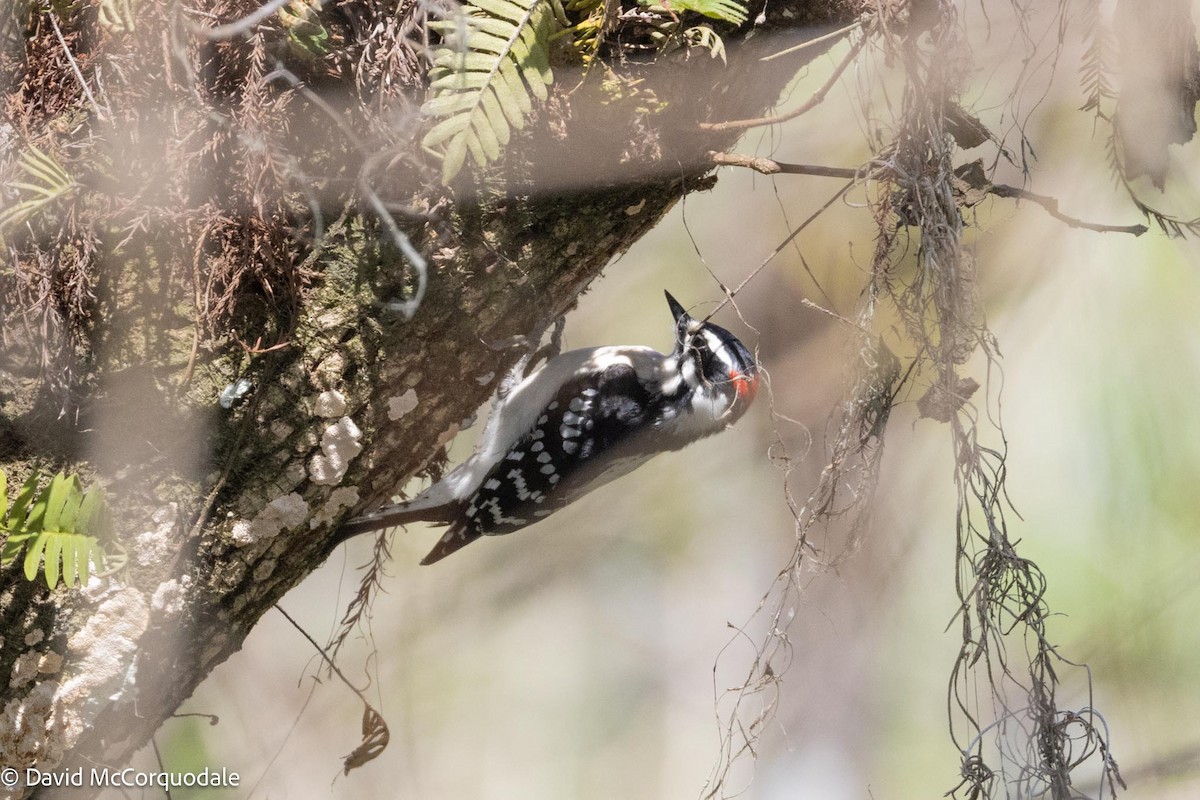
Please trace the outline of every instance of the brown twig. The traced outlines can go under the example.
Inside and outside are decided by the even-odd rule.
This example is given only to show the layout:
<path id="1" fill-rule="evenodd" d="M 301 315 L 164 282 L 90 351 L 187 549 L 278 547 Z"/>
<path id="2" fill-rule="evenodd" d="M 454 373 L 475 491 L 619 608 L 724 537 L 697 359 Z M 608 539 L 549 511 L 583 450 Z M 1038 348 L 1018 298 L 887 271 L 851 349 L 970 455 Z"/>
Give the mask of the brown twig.
<path id="1" fill-rule="evenodd" d="M 707 155 L 712 163 L 722 166 L 734 166 L 750 168 L 764 175 L 781 174 L 794 174 L 847 179 L 855 179 L 860 175 L 857 169 L 786 163 L 763 157 L 756 157 L 744 154 L 733 154 L 710 151 Z"/>
<path id="2" fill-rule="evenodd" d="M 821 103 L 825 97 L 865 45 L 869 37 L 866 33 L 858 38 L 826 82 L 802 106 L 788 113 L 776 116 L 751 119 L 733 120 L 714 123 L 699 123 L 699 129 L 707 131 L 719 131 L 757 127 L 779 123 L 793 119 L 805 113 Z"/>
<path id="3" fill-rule="evenodd" d="M 730 154 L 711 151 L 706 155 L 715 165 L 745 167 L 766 175 L 783 174 L 792 174 L 849 179 L 856 179 L 861 173 L 856 169 L 779 162 L 772 159 L 741 154 Z M 1071 227 L 1100 232 L 1128 233 L 1138 237 L 1149 229 L 1146 225 L 1110 225 L 1087 222 L 1061 213 L 1057 198 L 1040 195 L 1018 187 L 989 184 L 986 191 L 999 197 L 1029 200 L 1043 207 L 1050 215 Z"/>
<path id="4" fill-rule="evenodd" d="M 1137 237 L 1148 231 L 1148 226 L 1140 224 L 1136 225 L 1118 226 L 1086 222 L 1059 212 L 1059 204 L 1056 198 L 1036 194 L 1022 188 L 1005 185 L 997 185 L 993 184 L 988 187 L 988 192 L 999 197 L 1023 199 L 1031 201 L 1043 207 L 1050 215 L 1071 227 L 1080 228 L 1100 232 L 1106 232 L 1129 233 Z"/>
<path id="5" fill-rule="evenodd" d="M 56 14 L 52 11 L 48 15 L 53 31 L 86 98 L 93 109 L 98 119 L 107 120 L 107 116 L 103 113 L 66 41 L 57 21 Z"/>
<path id="6" fill-rule="evenodd" d="M 807 49 L 824 43 L 832 39 L 838 39 L 848 34 L 856 28 L 864 25 L 864 18 L 860 18 L 851 24 L 827 34 L 814 38 L 759 59 L 763 62 L 769 61 Z"/>
<path id="7" fill-rule="evenodd" d="M 708 315 L 706 319 L 710 318 L 731 302 L 734 297 L 753 279 L 797 236 L 831 206 L 835 202 L 842 197 L 856 185 L 857 177 L 841 188 L 822 205 L 784 238 L 770 254 L 764 259 L 762 263 L 741 281 L 738 286 L 731 291 L 726 288 L 726 297 Z"/>

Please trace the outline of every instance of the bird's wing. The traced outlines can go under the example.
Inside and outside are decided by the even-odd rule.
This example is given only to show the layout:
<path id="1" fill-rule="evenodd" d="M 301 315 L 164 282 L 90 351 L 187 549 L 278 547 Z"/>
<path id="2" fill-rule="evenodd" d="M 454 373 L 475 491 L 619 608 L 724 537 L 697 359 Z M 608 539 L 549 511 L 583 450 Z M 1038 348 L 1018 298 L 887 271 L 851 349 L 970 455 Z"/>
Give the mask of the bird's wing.
<path id="1" fill-rule="evenodd" d="M 578 376 L 564 383 L 529 429 L 489 471 L 462 507 L 468 525 L 483 534 L 501 534 L 511 532 L 546 517 L 599 485 L 628 472 L 664 448 L 654 441 L 655 421 L 660 399 L 639 380 L 632 366 L 622 363 L 599 371 Z"/>

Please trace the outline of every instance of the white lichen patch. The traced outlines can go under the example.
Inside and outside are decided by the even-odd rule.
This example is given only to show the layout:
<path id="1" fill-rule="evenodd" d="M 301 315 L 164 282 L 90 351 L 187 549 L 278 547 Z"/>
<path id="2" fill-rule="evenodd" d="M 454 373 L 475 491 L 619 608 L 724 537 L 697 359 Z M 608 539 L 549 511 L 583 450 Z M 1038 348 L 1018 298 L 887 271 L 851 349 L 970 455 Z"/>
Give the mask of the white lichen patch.
<path id="1" fill-rule="evenodd" d="M 56 674 L 61 670 L 63 663 L 63 658 L 61 654 L 53 651 L 47 651 L 42 654 L 38 664 L 38 672 L 43 675 Z"/>
<path id="2" fill-rule="evenodd" d="M 251 522 L 240 518 L 234 522 L 231 529 L 231 538 L 234 543 L 239 546 L 246 546 L 254 541 L 251 531 Z"/>
<path id="3" fill-rule="evenodd" d="M 284 528 L 290 529 L 298 526 L 306 519 L 308 512 L 308 505 L 299 494 L 291 493 L 272 500 L 264 511 L 278 516 Z"/>
<path id="4" fill-rule="evenodd" d="M 174 535 L 178 513 L 177 503 L 169 503 L 155 511 L 152 521 L 156 528 L 138 534 L 135 540 L 136 545 L 133 549 L 133 560 L 136 565 L 141 566 L 161 565 L 169 559 L 177 546 L 177 540 Z"/>
<path id="5" fill-rule="evenodd" d="M 0 714 L 0 762 L 7 765 L 16 764 L 38 765 L 43 768 L 57 764 L 61 760 L 66 736 L 61 729 L 65 719 L 51 720 L 58 683 L 48 681 L 39 684 L 23 697 L 11 700 Z"/>
<path id="6" fill-rule="evenodd" d="M 330 418 L 340 417 L 345 412 L 347 405 L 345 398 L 341 393 L 335 390 L 327 390 L 318 395 L 314 404 L 314 414 L 321 417 Z"/>
<path id="7" fill-rule="evenodd" d="M 38 665 L 43 653 L 36 651 L 28 651 L 18 656 L 13 665 L 10 675 L 9 684 L 10 688 L 18 688 L 30 682 L 38 674 Z"/>
<path id="8" fill-rule="evenodd" d="M 624 209 L 626 216 L 634 216 L 642 212 L 646 204 L 645 197 L 636 204 L 628 207 Z"/>
<path id="9" fill-rule="evenodd" d="M 302 524 L 308 515 L 309 509 L 307 502 L 297 493 L 291 493 L 272 499 L 252 521 L 238 520 L 233 523 L 231 535 L 235 543 L 243 546 L 278 534 L 282 531 L 295 528 Z"/>
<path id="10" fill-rule="evenodd" d="M 186 575 L 178 579 L 173 579 L 160 584 L 155 591 L 151 600 L 151 608 L 154 612 L 173 616 L 179 614 L 185 607 L 187 594 L 191 586 L 191 577 Z"/>
<path id="11" fill-rule="evenodd" d="M 388 416 L 389 420 L 394 421 L 398 420 L 416 408 L 418 404 L 418 398 L 414 389 L 410 388 L 401 395 L 388 398 Z"/>
<path id="12" fill-rule="evenodd" d="M 76 675 L 61 687 L 59 697 L 68 702 L 84 699 L 91 700 L 102 698 L 110 694 L 105 685 L 125 674 L 149 621 L 149 608 L 142 593 L 129 586 L 117 590 L 95 610 L 85 625 L 70 637 L 67 648 L 77 667 Z"/>
<path id="13" fill-rule="evenodd" d="M 7 705 L 0 721 L 0 761 L 10 754 L 20 754 L 20 762 L 50 767 L 58 763 L 64 752 L 73 746 L 82 732 L 95 722 L 95 717 L 104 706 L 133 692 L 130 668 L 149 620 L 149 608 L 144 596 L 135 589 L 127 587 L 111 591 L 80 629 L 70 637 L 67 648 L 72 664 L 72 675 L 63 682 L 43 681 L 35 685 L 28 695 Z M 55 672 L 61 669 L 61 657 L 56 654 L 39 654 L 38 671 Z"/>
<path id="14" fill-rule="evenodd" d="M 309 520 L 309 529 L 314 529 L 332 522 L 342 508 L 351 507 L 359 501 L 359 495 L 357 487 L 340 487 L 332 492 L 324 505 Z"/>
<path id="15" fill-rule="evenodd" d="M 322 453 L 313 457 L 309 463 L 309 475 L 313 482 L 319 485 L 336 485 L 344 476 L 351 461 L 362 452 L 361 431 L 349 417 L 343 417 L 335 423 L 324 429 L 321 440 Z"/>

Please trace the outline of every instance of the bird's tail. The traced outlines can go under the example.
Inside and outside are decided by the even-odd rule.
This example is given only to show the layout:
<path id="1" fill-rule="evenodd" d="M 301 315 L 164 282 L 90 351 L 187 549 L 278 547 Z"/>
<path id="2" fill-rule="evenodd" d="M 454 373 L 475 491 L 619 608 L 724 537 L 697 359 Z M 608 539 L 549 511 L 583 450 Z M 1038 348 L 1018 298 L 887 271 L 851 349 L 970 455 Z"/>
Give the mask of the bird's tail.
<path id="1" fill-rule="evenodd" d="M 421 561 L 420 565 L 430 565 L 446 557 L 479 538 L 481 534 L 473 528 L 468 528 L 466 519 L 461 517 L 455 521 L 450 523 L 450 527 L 433 548 Z"/>
<path id="2" fill-rule="evenodd" d="M 357 535 L 399 526 L 414 522 L 424 522 L 448 524 L 457 517 L 457 503 L 453 503 L 431 507 L 423 504 L 411 503 L 401 503 L 384 507 L 374 512 L 354 517 L 343 524 L 335 533 L 332 540 L 334 547 Z"/>

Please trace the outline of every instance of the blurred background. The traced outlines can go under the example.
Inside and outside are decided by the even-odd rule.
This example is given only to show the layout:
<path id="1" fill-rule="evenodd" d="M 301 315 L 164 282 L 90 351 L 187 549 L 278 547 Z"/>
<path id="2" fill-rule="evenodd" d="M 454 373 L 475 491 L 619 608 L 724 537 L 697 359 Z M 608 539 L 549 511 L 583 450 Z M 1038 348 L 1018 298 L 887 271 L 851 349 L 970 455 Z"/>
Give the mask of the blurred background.
<path id="1" fill-rule="evenodd" d="M 823 467 L 828 415 L 843 393 L 850 339 L 846 325 L 800 301 L 851 317 L 868 273 L 876 231 L 858 189 L 799 236 L 716 319 L 757 350 L 772 385 L 735 429 L 681 452 L 662 456 L 528 531 L 483 541 L 430 568 L 416 565 L 440 533 L 415 526 L 395 536 L 392 561 L 367 637 L 354 640 L 338 661 L 387 719 L 392 740 L 380 758 L 344 777 L 341 759 L 360 742 L 361 704 L 338 680 L 313 680 L 319 663 L 311 646 L 279 614 L 267 614 L 240 652 L 219 667 L 181 711 L 216 714 L 219 725 L 192 716 L 164 725 L 157 741 L 171 769 L 211 766 L 239 771 L 248 797 L 477 798 L 671 798 L 700 796 L 720 751 L 718 696 L 748 672 L 757 643 L 738 635 L 795 547 L 794 525 L 769 448 L 778 438 L 799 461 L 790 482 L 801 503 Z M 1103 714 L 1131 799 L 1200 797 L 1200 414 L 1199 254 L 1196 241 L 1166 238 L 1157 228 L 1138 238 L 1070 228 L 1033 204 L 990 198 L 976 208 L 967 240 L 977 262 L 983 307 L 1004 358 L 990 376 L 981 360 L 968 368 L 1000 413 L 1009 452 L 1010 535 L 1049 578 L 1050 637 L 1064 657 L 1091 666 L 1092 700 Z M 880 483 L 867 536 L 836 570 L 811 570 L 788 630 L 792 650 L 773 717 L 760 738 L 755 764 L 740 762 L 728 787 L 748 798 L 938 798 L 958 783 L 959 755 L 947 732 L 947 684 L 959 643 L 954 586 L 955 500 L 949 430 L 916 414 L 919 381 L 889 421 Z M 567 319 L 567 347 L 620 343 L 672 346 L 664 287 L 702 314 L 754 269 L 790 231 L 841 187 L 840 181 L 726 169 L 714 191 L 692 196 L 609 270 Z M 1103 138 L 1080 107 L 1079 47 L 1033 69 L 1021 101 L 1007 99 L 1013 75 L 981 73 L 966 101 L 999 130 L 1020 122 L 1036 148 L 1028 188 L 1058 198 L 1065 214 L 1095 222 L 1130 224 L 1142 221 L 1108 172 Z M 854 167 L 869 158 L 862 100 L 884 68 L 868 53 L 829 96 L 820 113 L 746 135 L 738 150 L 784 161 Z M 280 603 L 320 642 L 333 633 L 370 554 L 370 541 L 355 541 Z M 1161 201 L 1191 217 L 1198 207 L 1197 144 L 1172 149 L 1175 169 Z M 848 46 L 844 41 L 798 78 L 784 110 L 804 102 L 825 80 Z M 976 64 L 1004 64 L 1015 34 L 980 29 Z M 1058 703 L 1066 709 L 1088 705 L 1086 672 L 1064 669 Z M 452 461 L 469 454 L 478 425 L 454 441 Z M 1002 164 L 995 181 L 1022 185 L 1020 170 Z M 983 440 L 998 446 L 999 433 L 984 425 Z M 991 161 L 993 148 L 964 155 Z"/>

